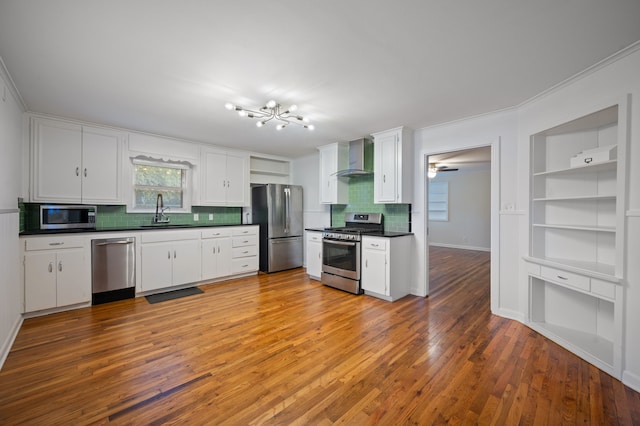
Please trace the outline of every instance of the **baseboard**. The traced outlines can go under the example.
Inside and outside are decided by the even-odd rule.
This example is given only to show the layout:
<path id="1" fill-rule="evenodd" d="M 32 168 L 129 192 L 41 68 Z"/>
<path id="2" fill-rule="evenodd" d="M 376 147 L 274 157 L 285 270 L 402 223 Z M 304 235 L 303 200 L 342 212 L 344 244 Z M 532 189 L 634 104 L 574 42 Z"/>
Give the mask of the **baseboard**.
<path id="1" fill-rule="evenodd" d="M 524 315 L 520 312 L 512 310 L 506 309 L 499 309 L 496 311 L 492 311 L 492 314 L 505 318 L 515 320 L 521 323 L 525 324 L 525 320 Z"/>
<path id="2" fill-rule="evenodd" d="M 0 371 L 8 355 L 20 329 L 23 321 L 22 315 L 18 315 L 17 320 L 14 325 L 11 331 L 3 343 L 2 347 L 0 349 Z"/>
<path id="3" fill-rule="evenodd" d="M 468 246 L 451 244 L 437 243 L 429 243 L 429 246 L 440 247 L 458 249 L 481 251 L 490 252 L 491 250 L 490 248 L 482 247 Z"/>
<path id="4" fill-rule="evenodd" d="M 622 375 L 622 380 L 623 384 L 636 391 L 636 392 L 640 392 L 640 376 L 636 374 L 632 373 L 628 371 L 624 371 Z"/>

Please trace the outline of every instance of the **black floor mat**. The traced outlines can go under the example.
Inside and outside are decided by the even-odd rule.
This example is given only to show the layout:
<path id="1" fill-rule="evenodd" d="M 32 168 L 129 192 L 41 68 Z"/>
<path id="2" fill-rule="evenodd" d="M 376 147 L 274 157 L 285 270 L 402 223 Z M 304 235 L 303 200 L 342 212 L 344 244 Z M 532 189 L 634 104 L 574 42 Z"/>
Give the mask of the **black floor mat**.
<path id="1" fill-rule="evenodd" d="M 197 287 L 188 288 L 182 289 L 161 293 L 145 296 L 148 302 L 152 304 L 175 299 L 179 298 L 193 295 L 203 293 L 203 291 Z"/>

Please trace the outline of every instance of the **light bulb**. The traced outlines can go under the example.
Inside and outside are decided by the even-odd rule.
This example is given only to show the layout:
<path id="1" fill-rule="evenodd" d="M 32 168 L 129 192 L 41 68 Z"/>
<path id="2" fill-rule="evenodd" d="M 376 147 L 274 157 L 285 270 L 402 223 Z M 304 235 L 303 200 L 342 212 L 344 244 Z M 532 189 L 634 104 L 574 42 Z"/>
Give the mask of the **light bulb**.
<path id="1" fill-rule="evenodd" d="M 256 124 L 257 127 L 261 127 L 265 124 L 264 121 L 258 121 Z"/>
<path id="2" fill-rule="evenodd" d="M 276 102 L 275 100 L 271 100 L 267 102 L 266 106 L 269 108 L 274 108 L 276 106 Z"/>
<path id="3" fill-rule="evenodd" d="M 306 126 L 305 127 L 312 131 L 315 129 L 315 126 L 311 124 Z"/>
<path id="4" fill-rule="evenodd" d="M 310 122 L 308 121 L 310 120 L 306 117 L 302 117 L 302 121 L 306 123 Z"/>
<path id="5" fill-rule="evenodd" d="M 276 126 L 276 130 L 280 131 L 281 130 L 286 126 L 282 124 L 279 124 Z"/>
<path id="6" fill-rule="evenodd" d="M 234 109 L 234 105 L 230 103 L 226 103 L 225 106 L 225 107 L 227 110 L 231 110 Z"/>
<path id="7" fill-rule="evenodd" d="M 297 110 L 298 109 L 297 105 L 293 104 L 295 105 L 291 105 L 289 109 L 290 112 L 293 112 Z"/>
<path id="8" fill-rule="evenodd" d="M 238 111 L 239 116 L 242 116 L 243 117 L 247 115 L 246 111 L 245 111 L 241 109 L 239 110 Z"/>
<path id="9" fill-rule="evenodd" d="M 435 178 L 437 173 L 437 170 L 434 168 L 430 168 L 428 171 L 427 175 L 429 179 Z"/>

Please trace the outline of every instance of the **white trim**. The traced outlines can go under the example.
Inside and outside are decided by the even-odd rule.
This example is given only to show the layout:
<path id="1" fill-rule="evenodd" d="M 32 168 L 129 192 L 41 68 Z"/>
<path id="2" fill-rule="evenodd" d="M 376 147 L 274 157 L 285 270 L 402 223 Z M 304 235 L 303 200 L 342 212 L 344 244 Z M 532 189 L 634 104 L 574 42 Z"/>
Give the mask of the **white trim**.
<path id="1" fill-rule="evenodd" d="M 636 209 L 634 210 L 627 210 L 626 215 L 628 217 L 640 217 L 640 210 Z"/>
<path id="2" fill-rule="evenodd" d="M 627 386 L 631 388 L 637 392 L 640 392 L 640 376 L 637 375 L 627 370 L 625 370 L 622 375 L 622 379 L 621 381 Z"/>
<path id="3" fill-rule="evenodd" d="M 19 209 L 0 209 L 0 214 L 12 214 L 19 213 Z"/>
<path id="4" fill-rule="evenodd" d="M 470 250 L 489 252 L 491 251 L 491 248 L 482 247 L 470 246 L 466 246 L 453 244 L 437 243 L 429 243 L 429 247 L 440 247 L 457 249 Z"/>
<path id="5" fill-rule="evenodd" d="M 27 111 L 26 105 L 15 84 L 1 56 L 0 59 L 0 74 L 12 95 L 19 105 L 23 112 Z"/>
<path id="6" fill-rule="evenodd" d="M 561 82 L 526 100 L 515 106 L 518 109 L 528 104 L 535 102 L 576 82 L 590 75 L 635 52 L 640 49 L 640 39 L 630 45 L 621 49 L 615 53 L 591 66 L 577 73 Z"/>
<path id="7" fill-rule="evenodd" d="M 11 349 L 23 322 L 22 316 L 18 316 L 16 321 L 9 334 L 3 343 L 0 349 L 0 369 L 1 369 Z"/>
<path id="8" fill-rule="evenodd" d="M 501 215 L 506 215 L 504 216 L 511 215 L 515 215 L 517 216 L 526 215 L 526 211 L 522 210 L 500 210 L 499 213 Z"/>
<path id="9" fill-rule="evenodd" d="M 522 312 L 501 308 L 500 308 L 495 311 L 491 310 L 492 314 L 520 322 L 524 325 L 526 325 L 525 317 Z"/>

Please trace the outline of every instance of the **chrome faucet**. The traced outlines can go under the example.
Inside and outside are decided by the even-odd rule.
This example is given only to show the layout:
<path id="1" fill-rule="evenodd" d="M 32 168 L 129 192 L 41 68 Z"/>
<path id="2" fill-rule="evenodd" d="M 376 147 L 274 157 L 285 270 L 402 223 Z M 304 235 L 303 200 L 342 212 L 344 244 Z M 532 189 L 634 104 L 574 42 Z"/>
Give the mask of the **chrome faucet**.
<path id="1" fill-rule="evenodd" d="M 153 223 L 170 223 L 170 218 L 165 215 L 164 212 L 166 209 L 164 206 L 163 197 L 161 193 L 158 193 L 156 201 L 156 209 L 155 214 L 153 218 Z"/>

